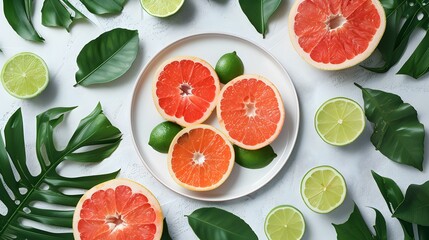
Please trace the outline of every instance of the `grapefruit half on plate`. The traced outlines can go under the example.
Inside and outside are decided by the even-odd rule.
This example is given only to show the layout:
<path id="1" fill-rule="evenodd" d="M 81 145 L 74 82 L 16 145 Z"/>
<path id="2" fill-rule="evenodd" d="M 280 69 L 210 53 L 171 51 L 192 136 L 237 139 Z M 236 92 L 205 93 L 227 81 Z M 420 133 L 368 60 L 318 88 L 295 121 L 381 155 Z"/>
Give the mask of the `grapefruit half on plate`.
<path id="1" fill-rule="evenodd" d="M 282 99 L 276 87 L 267 79 L 261 76 L 255 75 L 243 75 L 234 79 L 224 86 L 221 91 L 217 108 L 217 115 L 219 123 L 222 128 L 233 143 L 245 149 L 254 150 L 267 146 L 277 138 L 284 124 L 285 112 Z"/>
<path id="2" fill-rule="evenodd" d="M 216 188 L 226 181 L 232 170 L 235 160 L 234 150 L 231 144 L 223 133 L 211 126 L 202 124 L 182 129 L 176 136 L 171 143 L 168 155 L 168 169 L 175 182 L 187 189 L 194 191 L 208 191 Z"/>
<path id="3" fill-rule="evenodd" d="M 161 238 L 163 227 L 163 216 L 161 208 L 157 200 L 150 191 L 138 183 L 125 179 L 115 179 L 100 184 L 87 191 L 81 198 L 76 207 L 73 218 L 73 231 L 74 239 L 79 240 L 108 239 L 123 240 L 127 239 L 140 240 L 157 240 Z"/>
<path id="4" fill-rule="evenodd" d="M 220 90 L 219 80 L 215 71 L 210 64 L 199 58 L 190 56 L 183 56 L 170 59 L 162 64 L 155 75 L 155 79 L 153 87 L 153 97 L 155 105 L 158 111 L 166 120 L 175 122 L 180 125 L 186 127 L 204 122 L 210 115 L 215 108 L 218 94 Z"/>
<path id="5" fill-rule="evenodd" d="M 289 33 L 292 44 L 301 57 L 310 64 L 318 68 L 325 70 L 337 70 L 347 68 L 355 65 L 368 58 L 375 49 L 380 41 L 385 30 L 386 24 L 386 19 L 384 10 L 379 0 L 296 0 L 290 11 L 289 20 Z"/>

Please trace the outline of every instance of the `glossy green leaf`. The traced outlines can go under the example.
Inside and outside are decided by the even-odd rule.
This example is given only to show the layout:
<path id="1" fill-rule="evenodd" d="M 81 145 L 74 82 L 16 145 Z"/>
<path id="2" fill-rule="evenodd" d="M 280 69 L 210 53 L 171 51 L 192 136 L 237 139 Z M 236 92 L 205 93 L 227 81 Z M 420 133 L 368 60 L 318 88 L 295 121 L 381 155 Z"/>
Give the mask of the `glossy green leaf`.
<path id="1" fill-rule="evenodd" d="M 373 208 L 376 213 L 376 218 L 374 227 L 376 234 L 377 235 L 373 238 L 375 239 L 380 240 L 387 240 L 387 229 L 386 222 L 383 215 L 382 215 L 380 211 L 374 208 Z"/>
<path id="2" fill-rule="evenodd" d="M 402 192 L 396 183 L 392 179 L 380 176 L 376 172 L 372 171 L 373 177 L 391 213 L 393 214 L 395 210 L 400 204 L 403 201 L 404 197 Z M 413 227 L 411 223 L 398 219 L 400 223 L 404 233 L 404 240 L 410 240 L 414 239 Z"/>
<path id="3" fill-rule="evenodd" d="M 195 210 L 191 215 L 187 216 L 188 222 L 192 229 L 199 239 L 210 240 L 258 240 L 257 236 L 248 224 L 243 220 L 237 216 L 227 211 L 217 208 L 202 208 Z"/>
<path id="4" fill-rule="evenodd" d="M 401 219 L 405 221 L 417 224 L 423 226 L 429 226 L 429 181 L 428 181 L 421 185 L 415 185 L 413 184 L 409 186 L 406 192 L 405 197 L 403 201 L 394 212 L 393 216 Z"/>
<path id="5" fill-rule="evenodd" d="M 8 22 L 13 29 L 23 38 L 27 40 L 38 42 L 43 42 L 44 40 L 36 31 L 33 26 L 32 21 L 33 4 L 33 0 L 3 0 L 3 8 L 4 14 Z"/>
<path id="6" fill-rule="evenodd" d="M 429 28 L 429 4 L 428 6 L 429 0 L 380 0 L 385 10 L 387 19 L 385 32 L 378 46 L 378 49 L 382 55 L 384 62 L 381 66 L 369 67 L 364 67 L 367 69 L 376 72 L 386 72 L 400 60 L 407 48 L 410 37 L 412 34 L 422 29 L 428 32 Z M 429 35 L 427 32 L 426 35 L 403 66 L 398 73 L 401 74 L 405 74 L 417 78 L 422 76 L 429 71 L 429 54 L 428 50 L 429 44 Z"/>
<path id="7" fill-rule="evenodd" d="M 124 5 L 126 4 L 127 0 L 80 0 L 91 13 L 98 14 L 111 14 L 120 13 L 123 9 Z"/>
<path id="8" fill-rule="evenodd" d="M 363 218 L 357 205 L 355 203 L 354 209 L 347 221 L 341 224 L 333 224 L 337 234 L 337 240 L 372 240 L 374 239 L 372 234 L 365 222 Z"/>
<path id="9" fill-rule="evenodd" d="M 279 6 L 282 0 L 239 0 L 240 7 L 256 30 L 263 35 L 264 39 L 267 32 L 269 19 Z"/>
<path id="10" fill-rule="evenodd" d="M 83 14 L 79 11 L 67 0 L 45 0 L 42 9 L 42 25 L 49 27 L 60 27 L 65 28 L 68 32 L 72 23 L 76 20 L 86 18 Z"/>
<path id="11" fill-rule="evenodd" d="M 101 106 L 97 105 L 93 112 L 81 121 L 66 147 L 60 150 L 55 147 L 54 130 L 64 120 L 64 115 L 74 108 L 53 108 L 37 116 L 36 153 L 41 172 L 34 177 L 28 170 L 24 139 L 24 130 L 21 112 L 20 108 L 10 117 L 4 129 L 5 143 L 0 133 L 0 173 L 6 185 L 0 184 L 0 193 L 1 201 L 6 205 L 7 211 L 6 215 L 0 215 L 0 239 L 24 239 L 39 240 L 73 239 L 72 233 L 54 233 L 44 230 L 27 226 L 22 220 L 31 220 L 45 225 L 70 228 L 72 224 L 73 210 L 61 210 L 53 208 L 41 208 L 34 206 L 33 202 L 41 202 L 64 206 L 74 207 L 82 196 L 78 194 L 71 195 L 63 193 L 63 189 L 88 189 L 102 182 L 115 178 L 119 171 L 101 175 L 74 177 L 64 177 L 57 172 L 58 165 L 65 161 L 94 162 L 99 162 L 110 156 L 118 145 L 121 139 L 121 132 L 113 126 L 102 112 Z M 15 168 L 20 180 L 16 180 L 13 173 L 12 168 Z M 11 195 L 6 191 L 6 187 L 10 189 Z M 21 192 L 22 187 L 27 191 Z M 92 147 L 89 151 L 87 147 Z M 93 151 L 97 151 L 97 156 Z"/>
<path id="12" fill-rule="evenodd" d="M 163 232 L 161 238 L 161 240 L 172 240 L 172 239 L 169 233 L 168 226 L 166 219 L 167 218 L 164 218 L 163 223 Z"/>
<path id="13" fill-rule="evenodd" d="M 77 64 L 79 68 L 76 74 L 76 82 L 75 86 L 80 85 L 85 86 L 113 81 L 121 76 L 130 68 L 136 57 L 139 49 L 139 38 L 137 30 L 130 30 L 118 28 L 102 34 L 100 36 L 86 44 L 77 57 Z"/>
<path id="14" fill-rule="evenodd" d="M 368 120 L 374 124 L 374 131 L 371 137 L 371 141 L 377 150 L 387 157 L 395 162 L 412 166 L 422 171 L 423 169 L 424 145 L 424 139 L 425 135 L 424 126 L 418 120 L 416 111 L 409 103 L 404 103 L 400 97 L 394 94 L 373 89 L 363 88 L 357 84 L 354 84 L 361 89 L 364 101 L 365 114 Z"/>

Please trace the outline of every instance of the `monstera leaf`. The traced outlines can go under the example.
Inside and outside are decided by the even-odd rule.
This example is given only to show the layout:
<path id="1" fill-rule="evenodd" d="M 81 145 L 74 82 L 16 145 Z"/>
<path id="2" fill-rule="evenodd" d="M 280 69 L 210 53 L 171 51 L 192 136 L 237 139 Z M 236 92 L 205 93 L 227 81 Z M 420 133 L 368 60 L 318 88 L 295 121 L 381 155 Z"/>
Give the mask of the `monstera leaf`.
<path id="1" fill-rule="evenodd" d="M 32 203 L 39 202 L 74 208 L 80 198 L 79 194 L 67 194 L 62 191 L 66 189 L 88 189 L 99 183 L 115 178 L 119 171 L 101 175 L 76 177 L 66 177 L 59 174 L 57 168 L 63 161 L 70 161 L 86 163 L 93 162 L 100 162 L 111 155 L 117 148 L 121 140 L 121 131 L 113 126 L 102 112 L 101 106 L 97 105 L 93 112 L 82 120 L 64 149 L 59 149 L 55 147 L 54 130 L 63 120 L 65 113 L 69 112 L 74 108 L 53 108 L 37 116 L 37 128 L 36 153 L 41 172 L 35 176 L 31 174 L 27 166 L 27 162 L 24 139 L 23 122 L 20 108 L 16 111 L 8 121 L 4 129 L 5 144 L 0 133 L 0 173 L 5 184 L 0 183 L 0 199 L 7 209 L 6 215 L 0 215 L 0 239 L 29 239 L 33 240 L 68 239 L 73 239 L 72 233 L 54 233 L 27 225 L 23 219 L 47 225 L 70 228 L 72 224 L 73 210 L 63 210 L 56 208 L 42 208 Z M 18 178 L 13 175 L 13 168 L 17 174 Z"/>

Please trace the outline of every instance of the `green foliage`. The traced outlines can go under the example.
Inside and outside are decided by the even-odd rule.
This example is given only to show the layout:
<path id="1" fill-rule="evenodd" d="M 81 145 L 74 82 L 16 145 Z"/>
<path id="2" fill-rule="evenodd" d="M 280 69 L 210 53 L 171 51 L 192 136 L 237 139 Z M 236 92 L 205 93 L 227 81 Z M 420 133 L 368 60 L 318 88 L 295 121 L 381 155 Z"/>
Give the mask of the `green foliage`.
<path id="1" fill-rule="evenodd" d="M 354 208 L 352 213 L 347 221 L 341 224 L 333 224 L 336 231 L 338 240 L 373 240 L 373 236 L 371 232 L 365 222 L 363 218 L 357 205 L 355 203 Z M 382 232 L 383 226 L 378 226 L 376 221 L 376 229 L 380 229 L 378 230 Z"/>
<path id="2" fill-rule="evenodd" d="M 239 0 L 240 7 L 247 17 L 251 23 L 259 33 L 263 35 L 264 39 L 267 32 L 269 19 L 279 6 L 282 0 Z"/>
<path id="3" fill-rule="evenodd" d="M 47 225 L 71 228 L 72 224 L 73 210 L 61 210 L 50 208 L 40 208 L 31 204 L 36 201 L 63 206 L 74 207 L 80 199 L 80 194 L 71 195 L 63 193 L 63 189 L 88 189 L 102 182 L 115 178 L 119 171 L 100 175 L 76 177 L 64 177 L 57 172 L 57 168 L 63 161 L 70 161 L 86 163 L 91 162 L 101 162 L 115 151 L 121 140 L 121 132 L 113 126 L 102 112 L 101 106 L 97 105 L 93 112 L 81 121 L 65 148 L 60 150 L 55 147 L 54 130 L 63 121 L 65 113 L 69 112 L 74 108 L 53 108 L 37 116 L 36 155 L 41 171 L 38 175 L 33 176 L 28 169 L 24 139 L 23 121 L 20 108 L 15 112 L 8 121 L 4 129 L 5 145 L 0 133 L 0 173 L 6 185 L 0 184 L 0 199 L 7 207 L 6 216 L 0 215 L 0 239 L 30 239 L 34 240 L 67 239 L 74 239 L 70 232 L 58 234 L 23 225 L 23 219 L 31 220 Z M 15 179 L 12 169 L 16 169 L 19 179 Z M 10 189 L 11 195 L 7 192 L 6 188 Z M 88 151 L 87 147 L 92 147 Z"/>
<path id="4" fill-rule="evenodd" d="M 417 185 L 413 184 L 409 186 L 406 192 L 404 199 L 401 203 L 396 209 L 393 216 L 401 219 L 408 222 L 417 224 L 419 225 L 429 227 L 429 181 L 428 181 L 421 185 Z"/>
<path id="5" fill-rule="evenodd" d="M 127 0 L 80 0 L 91 13 L 100 15 L 103 14 L 111 14 L 120 13 L 123 9 L 124 5 L 126 4 Z"/>
<path id="6" fill-rule="evenodd" d="M 424 148 L 424 140 L 425 134 L 424 125 L 419 122 L 416 111 L 409 103 L 404 103 L 400 97 L 391 93 L 365 88 L 355 84 L 361 89 L 364 101 L 364 108 L 367 119 L 374 124 L 374 131 L 371 137 L 371 141 L 377 150 L 387 157 L 395 162 L 412 166 L 422 171 L 423 170 Z"/>
<path id="7" fill-rule="evenodd" d="M 23 38 L 27 40 L 38 42 L 43 42 L 44 40 L 36 31 L 33 26 L 32 22 L 33 4 L 33 0 L 3 0 L 3 10 L 6 18 L 11 27 Z"/>
<path id="8" fill-rule="evenodd" d="M 163 232 L 161 238 L 161 240 L 172 240 L 172 239 L 169 233 L 168 226 L 166 219 L 167 218 L 164 218 L 163 223 Z"/>
<path id="9" fill-rule="evenodd" d="M 191 215 L 187 216 L 188 218 L 188 222 L 192 229 L 199 239 L 210 240 L 258 240 L 257 236 L 246 222 L 237 216 L 227 211 L 217 208 L 201 208 L 194 211 Z"/>
<path id="10" fill-rule="evenodd" d="M 136 57 L 139 49 L 139 38 L 137 30 L 130 30 L 118 28 L 104 33 L 84 46 L 77 58 L 77 64 L 79 68 L 76 74 L 76 82 L 75 86 L 80 85 L 85 86 L 113 81 L 121 76 L 130 68 Z"/>
<path id="11" fill-rule="evenodd" d="M 60 27 L 64 28 L 68 31 L 70 31 L 70 26 L 75 20 L 87 18 L 83 14 L 76 9 L 68 0 L 45 0 L 42 9 L 42 25 L 49 27 Z"/>

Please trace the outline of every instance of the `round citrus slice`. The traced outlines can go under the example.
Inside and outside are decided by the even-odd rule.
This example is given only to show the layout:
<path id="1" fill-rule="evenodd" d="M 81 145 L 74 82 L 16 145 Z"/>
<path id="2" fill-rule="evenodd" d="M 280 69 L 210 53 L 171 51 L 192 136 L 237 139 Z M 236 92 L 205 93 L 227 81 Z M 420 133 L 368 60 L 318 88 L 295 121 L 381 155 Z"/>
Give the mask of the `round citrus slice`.
<path id="1" fill-rule="evenodd" d="M 284 205 L 273 208 L 266 217 L 264 227 L 266 236 L 270 240 L 299 240 L 303 237 L 305 230 L 305 222 L 303 216 L 299 210 L 292 206 Z"/>
<path id="2" fill-rule="evenodd" d="M 267 146 L 277 138 L 283 126 L 285 114 L 283 103 L 280 94 L 274 85 L 264 77 L 255 75 L 242 75 L 229 82 L 221 90 L 219 102 L 217 106 L 217 115 L 220 125 L 225 131 L 232 142 L 240 147 L 251 150 L 258 149 Z"/>
<path id="3" fill-rule="evenodd" d="M 153 89 L 153 96 L 156 108 L 161 115 L 167 120 L 175 122 L 184 127 L 202 123 L 209 117 L 216 105 L 219 88 L 219 80 L 215 71 L 208 63 L 203 60 L 196 57 L 185 56 L 183 57 L 178 57 L 168 60 L 162 64 L 156 74 Z"/>
<path id="4" fill-rule="evenodd" d="M 168 153 L 168 166 L 170 174 L 177 183 L 183 187 L 195 191 L 208 191 L 216 188 L 226 181 L 232 170 L 234 163 L 234 151 L 232 145 L 222 133 L 213 127 L 206 125 L 196 125 L 184 129 L 177 134 L 173 140 Z"/>
<path id="5" fill-rule="evenodd" d="M 100 184 L 87 191 L 81 198 L 76 207 L 73 218 L 73 231 L 74 239 L 79 240 L 106 239 L 110 239 L 123 240 L 127 239 L 144 240 L 157 240 L 161 238 L 163 227 L 163 216 L 161 208 L 157 200 L 150 191 L 138 183 L 125 179 L 115 179 Z"/>
<path id="6" fill-rule="evenodd" d="M 301 57 L 310 64 L 318 68 L 326 70 L 335 70 L 347 68 L 356 65 L 370 56 L 377 46 L 385 30 L 386 24 L 386 19 L 384 10 L 379 0 L 332 1 L 330 0 L 296 0 L 290 12 L 289 19 L 289 34 L 293 45 Z"/>
<path id="7" fill-rule="evenodd" d="M 24 52 L 14 56 L 4 64 L 1 74 L 1 81 L 6 91 L 13 96 L 22 99 L 26 99 L 34 97 L 38 95 L 47 87 L 49 80 L 49 76 L 48 69 L 44 61 L 38 56 L 32 53 Z"/>
<path id="8" fill-rule="evenodd" d="M 312 169 L 307 172 L 304 177 L 301 183 L 301 195 L 305 203 L 309 208 L 315 212 L 320 213 L 328 213 L 335 209 L 342 204 L 346 196 L 347 189 L 345 181 L 342 175 L 335 169 L 329 166 L 320 166 Z"/>
<path id="9" fill-rule="evenodd" d="M 322 104 L 317 111 L 315 117 L 315 128 L 320 137 L 327 143 L 337 146 L 343 146 L 349 144 L 357 139 L 363 131 L 365 127 L 365 116 L 363 111 L 359 104 L 349 98 L 337 97 L 329 100 Z"/>
<path id="10" fill-rule="evenodd" d="M 141 3 L 144 10 L 151 15 L 157 17 L 167 17 L 172 15 L 176 13 L 182 6 L 185 0 L 141 0 Z"/>

